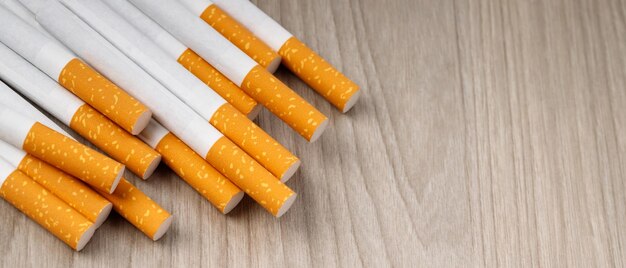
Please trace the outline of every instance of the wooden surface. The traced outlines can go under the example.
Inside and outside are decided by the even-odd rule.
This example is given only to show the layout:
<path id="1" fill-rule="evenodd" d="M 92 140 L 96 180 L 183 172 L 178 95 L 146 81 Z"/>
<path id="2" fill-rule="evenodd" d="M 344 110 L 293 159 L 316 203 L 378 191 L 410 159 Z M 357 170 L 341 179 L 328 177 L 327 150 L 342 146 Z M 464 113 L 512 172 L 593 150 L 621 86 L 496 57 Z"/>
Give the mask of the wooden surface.
<path id="1" fill-rule="evenodd" d="M 275 219 L 247 198 L 227 217 L 221 214 L 164 166 L 146 183 L 133 178 L 139 187 L 177 216 L 171 230 L 161 241 L 153 242 L 115 214 L 106 222 L 83 252 L 75 253 L 6 203 L 0 201 L 0 261 L 4 267 L 49 266 L 153 267 L 158 266 L 204 267 L 399 266 L 558 266 L 597 267 L 626 266 L 626 3 L 619 0 L 545 0 L 541 1 L 487 0 L 394 0 L 257 0 L 258 5 L 361 85 L 366 92 L 355 108 L 344 116 L 282 68 L 277 75 L 331 118 L 332 126 L 318 142 L 310 145 L 265 110 L 258 119 L 260 125 L 299 156 L 305 164 L 288 184 L 300 194 L 296 204 L 282 219 Z"/>

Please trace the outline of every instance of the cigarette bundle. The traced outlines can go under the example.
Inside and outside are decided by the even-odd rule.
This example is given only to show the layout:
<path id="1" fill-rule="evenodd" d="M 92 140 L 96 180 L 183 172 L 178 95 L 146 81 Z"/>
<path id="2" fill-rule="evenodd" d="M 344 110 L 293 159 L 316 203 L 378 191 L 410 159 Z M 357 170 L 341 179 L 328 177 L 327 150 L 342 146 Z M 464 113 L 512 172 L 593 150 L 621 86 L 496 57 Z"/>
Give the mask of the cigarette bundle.
<path id="1" fill-rule="evenodd" d="M 125 169 L 123 165 L 39 123 L 34 120 L 13 111 L 4 106 L 0 106 L 0 138 L 14 146 L 22 149 L 28 153 L 76 177 L 97 189 L 107 192 L 113 192 L 117 186 L 122 175 Z"/>
<path id="2" fill-rule="evenodd" d="M 358 86 L 294 36 L 279 24 L 252 3 L 246 0 L 214 0 L 215 4 L 220 7 L 273 49 L 282 57 L 284 65 L 341 111 L 345 113 L 353 107 L 361 93 Z"/>
<path id="3" fill-rule="evenodd" d="M 205 59 L 252 97 L 261 103 L 277 116 L 310 142 L 314 141 L 322 134 L 328 123 L 328 118 L 299 96 L 253 60 L 200 19 L 194 16 L 185 7 L 174 1 L 160 0 L 129 0 L 181 41 Z"/>
<path id="4" fill-rule="evenodd" d="M 146 73 L 139 67 L 78 18 L 70 11 L 58 2 L 46 1 L 42 6 L 39 2 L 27 6 L 34 14 L 43 27 L 113 81 L 129 91 L 133 96 L 149 106 L 154 113 L 156 119 L 197 153 L 205 158 L 207 162 L 220 171 L 225 170 L 230 172 L 221 172 L 243 190 L 250 189 L 251 196 L 275 215 L 286 210 L 295 198 L 295 194 L 258 163 L 235 145 L 212 126 Z M 278 190 L 271 194 L 278 196 L 285 192 L 284 196 L 272 198 L 283 199 L 280 209 L 276 210 L 276 205 L 270 208 L 267 201 L 254 189 L 273 184 L 278 184 L 277 188 L 285 187 L 283 192 Z M 217 154 L 209 154 L 209 150 L 224 147 L 228 151 L 216 150 L 225 153 L 229 153 L 240 157 L 239 161 L 227 162 Z M 267 179 L 268 183 L 259 184 L 259 182 Z M 244 170 L 247 172 L 236 172 L 236 170 Z"/>
<path id="5" fill-rule="evenodd" d="M 300 161 L 295 156 L 223 99 L 213 91 L 207 90 L 206 85 L 173 61 L 162 50 L 136 29 L 107 6 L 99 0 L 61 0 L 65 5 L 119 49 L 165 86 L 180 99 L 202 116 L 227 137 L 249 154 L 276 176 L 285 180 L 289 179 L 300 165 Z"/>
<path id="6" fill-rule="evenodd" d="M 113 205 L 114 210 L 128 221 L 147 236 L 156 241 L 160 239 L 167 231 L 171 225 L 173 219 L 171 214 L 125 179 L 123 177 L 114 193 L 110 194 L 106 192 L 98 191 L 103 196 L 110 201 Z"/>
<path id="7" fill-rule="evenodd" d="M 0 196 L 30 218 L 75 250 L 79 251 L 83 249 L 92 237 L 96 229 L 94 224 L 74 209 L 23 173 L 17 170 L 4 160 L 0 160 Z"/>
<path id="8" fill-rule="evenodd" d="M 272 73 L 276 71 L 280 64 L 281 57 L 267 45 L 234 19 L 209 0 L 182 0 L 181 2 L 195 15 L 199 17 L 215 29 L 245 53 L 262 66 Z"/>
<path id="9" fill-rule="evenodd" d="M 73 177 L 34 157 L 20 150 L 5 142 L 0 140 L 0 147 L 1 157 L 29 177 L 73 208 L 98 227 L 105 221 L 112 209 L 112 204 L 80 181 Z"/>
<path id="10" fill-rule="evenodd" d="M 251 119 L 256 118 L 262 107 L 256 101 L 244 92 L 236 85 L 193 51 L 181 43 L 151 19 L 126 0 L 104 0 L 106 4 L 158 45 L 172 58 L 177 60 L 180 64 L 211 88 L 241 112 L 246 115 Z"/>
<path id="11" fill-rule="evenodd" d="M 57 81 L 67 89 L 102 113 L 132 134 L 138 134 L 147 125 L 152 113 L 142 104 L 130 96 L 90 67 L 77 58 L 69 51 L 3 7 L 0 7 L 0 23 L 6 27 L 0 27 L 0 41 L 12 49 L 49 76 Z"/>
<path id="12" fill-rule="evenodd" d="M 21 114 L 39 122 L 56 131 L 71 138 L 73 137 L 54 122 L 23 98 L 1 81 L 0 82 L 0 104 L 5 106 L 12 110 L 16 111 Z"/>
<path id="13" fill-rule="evenodd" d="M 162 154 L 165 163 L 178 175 L 219 210 L 225 214 L 229 213 L 241 201 L 244 193 L 238 188 L 227 178 L 216 170 L 201 157 L 179 139 L 155 121 L 153 119 L 139 136 L 146 142 Z"/>
<path id="14" fill-rule="evenodd" d="M 127 166 L 131 171 L 144 179 L 148 178 L 154 171 L 160 161 L 161 157 L 156 151 L 125 131 L 88 105 L 70 93 L 10 49 L 0 43 L 0 56 L 2 60 L 0 64 L 0 77 L 9 83 L 17 90 L 38 104 L 75 131 L 112 157 Z M 7 88 L 0 88 L 0 95 L 12 99 L 21 98 Z"/>
<path id="15" fill-rule="evenodd" d="M 252 158 L 242 151 L 228 139 L 224 137 L 216 143 L 207 155 L 207 159 L 218 159 L 210 163 L 263 207 L 276 217 L 280 217 L 287 212 L 296 199 L 297 194 L 274 177 L 270 173 L 257 163 Z M 233 165 L 233 163 L 242 163 L 249 168 L 241 168 L 241 165 Z"/>

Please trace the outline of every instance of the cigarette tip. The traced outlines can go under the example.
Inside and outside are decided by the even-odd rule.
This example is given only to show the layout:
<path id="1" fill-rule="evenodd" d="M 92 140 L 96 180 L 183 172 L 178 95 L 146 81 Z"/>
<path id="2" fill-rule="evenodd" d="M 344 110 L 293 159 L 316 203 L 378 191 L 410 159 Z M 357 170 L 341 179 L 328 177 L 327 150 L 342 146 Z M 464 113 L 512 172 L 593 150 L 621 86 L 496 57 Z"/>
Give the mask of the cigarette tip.
<path id="1" fill-rule="evenodd" d="M 263 105 L 257 103 L 257 104 L 247 115 L 247 117 L 251 120 L 253 120 L 259 115 L 263 108 Z"/>
<path id="2" fill-rule="evenodd" d="M 238 205 L 245 195 L 243 191 L 240 191 L 240 192 L 233 196 L 229 202 L 227 203 L 222 212 L 223 214 L 227 214 L 230 212 Z"/>
<path id="3" fill-rule="evenodd" d="M 266 68 L 270 73 L 275 73 L 279 67 L 281 63 L 282 59 L 282 57 L 278 56 L 271 61 Z"/>
<path id="4" fill-rule="evenodd" d="M 110 211 L 111 213 L 113 207 L 112 203 L 108 203 L 100 212 L 95 222 L 94 223 L 95 227 L 98 228 L 103 224 L 110 214 Z"/>
<path id="5" fill-rule="evenodd" d="M 297 197 L 297 194 L 295 193 L 289 197 L 283 204 L 281 208 L 280 208 L 278 212 L 275 216 L 277 218 L 279 218 L 285 214 L 291 207 L 294 203 Z"/>
<path id="6" fill-rule="evenodd" d="M 323 122 L 319 124 L 319 125 L 315 130 L 315 131 L 309 140 L 309 143 L 312 143 L 316 141 L 324 132 L 328 126 L 329 124 L 329 120 L 327 117 Z"/>
<path id="7" fill-rule="evenodd" d="M 97 228 L 95 224 L 92 224 L 82 235 L 79 240 L 76 246 L 76 251 L 81 251 L 87 244 L 90 241 L 94 234 Z"/>
<path id="8" fill-rule="evenodd" d="M 143 131 L 146 128 L 152 117 L 152 112 L 149 110 L 145 110 L 137 119 L 135 123 L 132 127 L 131 132 L 132 135 L 137 135 Z"/>
<path id="9" fill-rule="evenodd" d="M 173 216 L 171 214 L 160 226 L 153 236 L 152 238 L 154 242 L 162 238 L 169 229 L 171 225 L 173 220 Z"/>
<path id="10" fill-rule="evenodd" d="M 141 176 L 142 180 L 147 180 L 153 174 L 160 163 L 162 159 L 162 156 L 160 155 L 156 156 L 147 168 L 143 175 Z"/>
<path id="11" fill-rule="evenodd" d="M 343 113 L 347 113 L 351 108 L 355 106 L 359 99 L 362 94 L 362 90 L 359 89 L 358 91 L 354 93 L 346 103 L 343 108 L 341 112 Z"/>
<path id="12" fill-rule="evenodd" d="M 280 181 L 284 183 L 290 180 L 292 177 L 297 171 L 301 165 L 301 161 L 299 159 L 291 165 L 283 174 L 280 179 Z"/>

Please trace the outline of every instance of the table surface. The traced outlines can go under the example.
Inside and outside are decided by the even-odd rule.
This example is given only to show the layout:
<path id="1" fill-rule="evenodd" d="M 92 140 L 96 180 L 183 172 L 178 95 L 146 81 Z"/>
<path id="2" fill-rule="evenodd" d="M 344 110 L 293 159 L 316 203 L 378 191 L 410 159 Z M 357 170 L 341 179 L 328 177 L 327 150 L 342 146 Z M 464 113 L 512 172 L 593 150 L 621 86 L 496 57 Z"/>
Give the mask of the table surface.
<path id="1" fill-rule="evenodd" d="M 276 75 L 331 118 L 332 124 L 320 140 L 310 145 L 265 110 L 256 122 L 301 158 L 304 164 L 289 184 L 300 196 L 287 215 L 277 220 L 247 198 L 229 215 L 223 215 L 164 166 L 148 181 L 132 180 L 143 190 L 176 216 L 172 229 L 161 241 L 153 242 L 117 215 L 112 215 L 82 252 L 76 253 L 5 202 L 0 202 L 0 261 L 4 267 L 40 266 L 180 266 L 184 267 L 373 266 L 570 266 L 587 267 L 626 266 L 626 3 L 619 0 L 468 1 L 396 0 L 257 0 L 258 5 L 359 84 L 365 92 L 355 109 L 343 115 L 283 68 Z"/>

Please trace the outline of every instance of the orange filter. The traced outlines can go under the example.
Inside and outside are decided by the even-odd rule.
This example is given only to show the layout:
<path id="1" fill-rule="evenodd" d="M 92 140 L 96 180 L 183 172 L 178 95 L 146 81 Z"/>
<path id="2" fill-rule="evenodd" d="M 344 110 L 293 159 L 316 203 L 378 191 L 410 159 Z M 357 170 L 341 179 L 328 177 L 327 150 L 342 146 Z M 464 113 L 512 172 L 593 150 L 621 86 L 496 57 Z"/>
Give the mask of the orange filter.
<path id="1" fill-rule="evenodd" d="M 18 165 L 18 169 L 73 208 L 84 216 L 98 227 L 106 220 L 112 208 L 112 204 L 86 185 L 77 179 L 34 157 L 30 155 L 26 155 Z"/>
<path id="2" fill-rule="evenodd" d="M 241 200 L 243 196 L 243 192 L 224 176 L 216 170 L 190 148 L 174 135 L 170 133 L 161 139 L 156 148 L 163 156 L 167 165 L 178 175 L 224 214 L 230 212 Z"/>
<path id="3" fill-rule="evenodd" d="M 317 92 L 344 113 L 354 106 L 360 94 L 359 86 L 354 83 L 308 47 L 295 37 L 291 37 L 284 44 L 278 52 L 283 58 L 283 64 L 299 77 Z"/>
<path id="4" fill-rule="evenodd" d="M 221 106 L 213 116 L 209 122 L 226 136 L 237 144 L 258 162 L 263 164 L 264 167 L 283 182 L 287 181 L 296 172 L 300 165 L 300 160 L 280 144 L 264 131 L 230 105 L 225 104 Z"/>
<path id="5" fill-rule="evenodd" d="M 145 180 L 151 175 L 158 165 L 161 159 L 160 154 L 138 139 L 122 129 L 90 106 L 86 104 L 78 109 L 74 114 L 70 123 L 70 127 L 113 158 L 121 162 L 130 170 Z"/>
<path id="6" fill-rule="evenodd" d="M 193 74 L 241 112 L 251 118 L 256 118 L 262 107 L 256 101 L 244 92 L 216 69 L 190 49 L 186 49 L 182 55 L 178 58 L 178 62 Z"/>
<path id="7" fill-rule="evenodd" d="M 222 136 L 215 144 L 208 153 L 206 159 L 217 169 L 274 216 L 279 217 L 288 211 L 298 195 L 280 181 L 227 138 Z M 239 168 L 243 166 L 248 168 Z"/>
<path id="8" fill-rule="evenodd" d="M 241 88 L 247 93 L 262 104 L 310 142 L 316 141 L 328 125 L 328 118 L 307 102 L 275 77 L 257 64 L 247 75 L 243 81 Z"/>
<path id="9" fill-rule="evenodd" d="M 114 191 L 125 169 L 123 165 L 78 142 L 71 139 L 37 122 L 30 129 L 27 134 L 22 147 L 24 151 L 80 179 L 90 185 L 100 190 L 110 193 Z"/>
<path id="10" fill-rule="evenodd" d="M 263 42 L 255 37 L 253 33 L 252 33 L 222 10 L 216 4 L 210 4 L 199 17 L 202 19 L 254 60 L 269 71 L 273 72 L 278 68 L 281 59 L 279 55 Z"/>
<path id="11" fill-rule="evenodd" d="M 171 225 L 172 217 L 169 212 L 160 207 L 159 205 L 124 178 L 122 178 L 118 187 L 113 194 L 99 191 L 104 197 L 113 203 L 114 210 L 146 235 L 155 241 L 161 238 L 167 231 Z"/>
<path id="12" fill-rule="evenodd" d="M 58 80 L 60 84 L 110 119 L 129 132 L 134 135 L 138 134 L 147 125 L 152 114 L 148 108 L 119 88 L 114 84 L 96 71 L 80 60 L 75 58 L 66 64 L 59 76 Z"/>
<path id="13" fill-rule="evenodd" d="M 15 171 L 9 174 L 0 188 L 0 196 L 30 218 L 75 250 L 80 251 L 87 243 L 91 238 L 96 229 L 94 224 L 67 204 L 20 171 Z"/>

